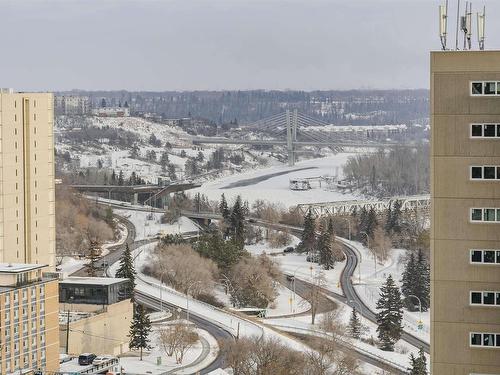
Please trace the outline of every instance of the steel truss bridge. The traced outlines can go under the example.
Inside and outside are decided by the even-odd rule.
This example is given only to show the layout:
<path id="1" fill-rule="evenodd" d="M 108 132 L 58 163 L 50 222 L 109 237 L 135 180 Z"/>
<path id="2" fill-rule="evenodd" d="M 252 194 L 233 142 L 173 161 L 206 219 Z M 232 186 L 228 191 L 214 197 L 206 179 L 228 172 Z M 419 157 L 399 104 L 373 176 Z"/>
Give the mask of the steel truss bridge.
<path id="1" fill-rule="evenodd" d="M 389 199 L 377 201 L 362 201 L 358 200 L 329 202 L 302 204 L 297 205 L 298 210 L 304 215 L 310 210 L 316 217 L 332 215 L 350 215 L 355 209 L 359 211 L 360 209 L 364 208 L 368 210 L 372 208 L 376 211 L 379 212 L 385 211 L 397 201 L 402 203 L 401 211 L 415 211 L 427 213 L 430 211 L 430 195 L 415 195 L 417 196 L 397 197 Z"/>
<path id="2" fill-rule="evenodd" d="M 328 147 L 335 151 L 340 151 L 345 147 L 382 148 L 392 146 L 398 146 L 415 147 L 412 145 L 402 145 L 401 143 L 389 142 L 382 143 L 365 140 L 350 141 L 340 138 L 338 132 L 316 130 L 319 127 L 332 126 L 323 121 L 301 113 L 296 110 L 291 111 L 287 110 L 284 112 L 245 126 L 248 131 L 254 131 L 266 134 L 266 138 L 258 139 L 237 139 L 210 137 L 195 137 L 191 138 L 192 144 L 221 144 L 244 145 L 273 146 L 285 146 L 288 157 L 288 165 L 293 166 L 296 160 L 297 149 L 305 146 L 324 147 Z M 344 131 L 349 133 L 349 130 Z"/>

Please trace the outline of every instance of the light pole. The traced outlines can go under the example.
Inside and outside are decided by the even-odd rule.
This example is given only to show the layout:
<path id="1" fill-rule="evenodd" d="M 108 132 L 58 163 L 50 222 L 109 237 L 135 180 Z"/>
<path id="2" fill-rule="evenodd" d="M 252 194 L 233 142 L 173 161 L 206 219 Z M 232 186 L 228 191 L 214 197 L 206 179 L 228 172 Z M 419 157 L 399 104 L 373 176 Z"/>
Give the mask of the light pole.
<path id="1" fill-rule="evenodd" d="M 365 235 L 367 239 L 367 245 L 368 249 L 372 252 L 374 259 L 375 277 L 377 273 L 377 261 L 375 253 L 370 247 L 370 241 L 369 236 L 366 232 L 362 231 L 358 232 Z"/>
<path id="2" fill-rule="evenodd" d="M 422 306 L 420 298 L 415 295 L 409 295 L 408 298 L 413 297 L 417 299 L 419 304 L 419 327 L 422 323 Z"/>
<path id="3" fill-rule="evenodd" d="M 163 277 L 166 272 L 170 272 L 166 270 L 165 270 L 161 272 L 160 277 L 160 312 L 163 312 L 163 301 L 162 297 L 163 281 Z"/>
<path id="4" fill-rule="evenodd" d="M 74 298 L 72 295 L 70 298 L 69 296 L 70 309 L 68 309 L 67 314 L 66 336 L 66 354 L 69 354 L 69 340 L 70 322 L 70 312 L 72 307 L 72 303 Z"/>

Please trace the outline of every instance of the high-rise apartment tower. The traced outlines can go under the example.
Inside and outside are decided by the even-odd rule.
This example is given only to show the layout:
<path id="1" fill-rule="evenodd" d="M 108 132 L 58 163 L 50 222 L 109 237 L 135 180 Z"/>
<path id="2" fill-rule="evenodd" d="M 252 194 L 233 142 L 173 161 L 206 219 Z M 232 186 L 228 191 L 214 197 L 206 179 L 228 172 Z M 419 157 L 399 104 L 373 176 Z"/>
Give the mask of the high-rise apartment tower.
<path id="1" fill-rule="evenodd" d="M 500 375 L 500 51 L 444 51 L 431 53 L 431 187 L 432 209 L 431 250 L 431 357 L 432 375 Z"/>
<path id="2" fill-rule="evenodd" d="M 53 118 L 53 95 L 48 93 L 17 93 L 7 89 L 0 89 L 0 262 L 11 263 L 27 263 L 46 264 L 53 268 L 55 263 L 55 204 L 54 171 Z"/>

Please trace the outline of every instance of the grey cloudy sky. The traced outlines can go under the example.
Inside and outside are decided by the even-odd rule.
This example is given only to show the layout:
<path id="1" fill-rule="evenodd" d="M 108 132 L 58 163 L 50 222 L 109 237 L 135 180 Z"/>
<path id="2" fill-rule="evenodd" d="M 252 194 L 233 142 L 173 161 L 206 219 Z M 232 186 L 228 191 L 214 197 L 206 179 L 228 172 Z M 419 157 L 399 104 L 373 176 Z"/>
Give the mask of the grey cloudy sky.
<path id="1" fill-rule="evenodd" d="M 12 87 L 19 90 L 118 89 L 159 91 L 164 90 L 285 89 L 419 88 L 428 88 L 429 51 L 441 48 L 437 33 L 439 0 L 135 0 L 68 0 L 64 1 L 24 0 L 0 0 L 0 22 L 2 29 L 0 60 L 0 87 Z M 500 0 L 474 0 L 475 7 L 487 4 L 487 49 L 500 48 L 500 25 L 492 20 L 500 17 Z M 454 17 L 450 17 L 450 45 L 454 45 Z M 456 0 L 450 0 L 452 15 L 456 10 Z"/>

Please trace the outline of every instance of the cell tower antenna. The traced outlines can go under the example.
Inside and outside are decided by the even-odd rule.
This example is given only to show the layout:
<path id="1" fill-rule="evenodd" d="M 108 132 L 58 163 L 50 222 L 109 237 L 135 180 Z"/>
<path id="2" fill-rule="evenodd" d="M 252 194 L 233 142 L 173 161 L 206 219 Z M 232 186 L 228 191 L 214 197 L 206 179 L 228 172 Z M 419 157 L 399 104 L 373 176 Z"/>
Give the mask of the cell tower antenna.
<path id="1" fill-rule="evenodd" d="M 458 0 L 457 11 L 457 16 L 456 33 L 456 42 L 455 49 L 458 50 L 459 50 L 458 45 L 459 36 L 460 20 L 460 0 Z"/>
<path id="2" fill-rule="evenodd" d="M 480 50 L 484 50 L 485 35 L 485 5 L 483 8 L 483 13 L 477 13 L 477 20 L 478 36 L 479 48 Z"/>
<path id="3" fill-rule="evenodd" d="M 466 0 L 465 5 L 464 16 L 461 17 L 460 22 L 460 28 L 464 35 L 463 46 L 463 50 L 471 49 L 472 24 L 472 3 Z"/>
<path id="4" fill-rule="evenodd" d="M 448 14 L 447 16 L 448 10 L 448 0 L 446 0 L 446 1 L 445 5 L 440 5 L 439 8 L 439 17 L 440 37 L 442 48 L 442 50 L 446 50 L 447 40 L 447 24 Z"/>

